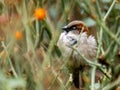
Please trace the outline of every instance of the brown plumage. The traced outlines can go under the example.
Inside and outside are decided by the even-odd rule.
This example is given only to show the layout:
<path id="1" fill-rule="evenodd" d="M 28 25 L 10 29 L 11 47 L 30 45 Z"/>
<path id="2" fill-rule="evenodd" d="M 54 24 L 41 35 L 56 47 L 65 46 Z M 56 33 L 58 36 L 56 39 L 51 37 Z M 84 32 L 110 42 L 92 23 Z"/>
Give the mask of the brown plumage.
<path id="1" fill-rule="evenodd" d="M 72 51 L 74 50 L 68 46 L 70 46 L 75 47 L 78 51 L 80 53 L 86 58 L 89 60 L 94 60 L 96 55 L 97 44 L 95 39 L 92 35 L 88 35 L 88 29 L 85 24 L 81 21 L 73 21 L 71 22 L 67 25 L 63 27 L 63 31 L 60 36 L 57 44 L 64 57 L 69 57 L 70 59 L 68 61 L 68 68 L 73 75 L 73 82 L 76 88 L 79 88 L 81 83 L 81 79 L 78 78 L 80 77 L 79 73 L 82 72 L 83 69 L 87 64 L 79 55 L 76 51 Z"/>

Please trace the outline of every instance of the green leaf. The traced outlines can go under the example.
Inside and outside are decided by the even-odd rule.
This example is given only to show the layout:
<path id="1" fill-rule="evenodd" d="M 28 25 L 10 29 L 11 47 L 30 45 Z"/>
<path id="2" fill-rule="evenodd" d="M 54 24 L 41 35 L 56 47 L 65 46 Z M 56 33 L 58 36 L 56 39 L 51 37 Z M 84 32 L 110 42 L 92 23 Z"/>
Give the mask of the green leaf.
<path id="1" fill-rule="evenodd" d="M 90 18 L 86 18 L 82 20 L 84 21 L 84 22 L 88 27 L 93 26 L 97 23 L 92 19 Z"/>

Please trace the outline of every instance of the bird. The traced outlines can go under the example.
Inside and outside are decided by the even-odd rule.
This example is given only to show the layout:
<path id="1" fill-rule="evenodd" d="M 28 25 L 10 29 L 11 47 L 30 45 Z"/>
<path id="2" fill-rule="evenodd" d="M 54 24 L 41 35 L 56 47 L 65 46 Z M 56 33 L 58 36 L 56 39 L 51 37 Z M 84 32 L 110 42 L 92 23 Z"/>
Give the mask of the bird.
<path id="1" fill-rule="evenodd" d="M 95 37 L 93 35 L 89 34 L 89 31 L 87 27 L 83 21 L 77 20 L 73 20 L 62 28 L 63 32 L 62 31 L 57 42 L 57 45 L 62 54 L 63 57 L 67 57 L 68 58 L 67 65 L 69 71 L 72 75 L 72 82 L 73 82 L 75 87 L 78 88 L 79 88 L 84 85 L 82 85 L 81 75 L 80 75 L 84 70 L 84 68 L 88 66 L 88 68 L 90 68 L 87 62 L 86 63 L 84 59 L 83 61 L 83 59 L 79 54 L 79 53 L 87 59 L 91 61 L 94 61 L 96 56 L 97 48 L 97 43 Z M 74 47 L 77 51 L 74 50 L 70 47 Z"/>

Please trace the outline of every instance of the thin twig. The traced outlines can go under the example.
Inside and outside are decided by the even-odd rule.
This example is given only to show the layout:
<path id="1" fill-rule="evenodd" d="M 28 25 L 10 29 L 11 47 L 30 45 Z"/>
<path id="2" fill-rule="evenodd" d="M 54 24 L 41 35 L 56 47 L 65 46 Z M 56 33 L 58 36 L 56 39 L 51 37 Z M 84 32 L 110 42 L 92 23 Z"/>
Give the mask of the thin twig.
<path id="1" fill-rule="evenodd" d="M 12 71 L 14 76 L 17 78 L 18 76 L 15 70 L 13 65 L 9 56 L 9 54 L 7 50 L 7 48 L 2 40 L 2 45 L 4 49 L 7 54 L 7 57 Z"/>
<path id="2" fill-rule="evenodd" d="M 101 27 L 101 29 L 100 29 L 100 38 L 99 38 L 99 41 L 98 41 L 99 45 L 98 45 L 97 55 L 96 56 L 97 59 L 99 57 L 99 54 L 102 47 L 102 38 L 103 38 L 103 26 Z M 91 90 L 94 90 L 95 77 L 94 77 L 95 76 L 96 66 L 93 67 L 93 69 L 92 69 L 92 76 L 91 76 L 91 79 L 92 79 L 91 82 L 93 82 L 91 84 L 92 87 L 91 87 Z M 105 15 L 103 19 L 103 22 L 105 22 L 107 18 L 109 15 L 114 5 L 115 5 L 116 0 L 113 1 L 109 9 Z M 97 7 L 99 11 L 98 11 L 99 13 L 98 14 L 99 14 L 99 17 L 101 17 L 100 13 L 101 13 L 98 6 L 98 2 L 95 3 L 97 4 Z M 110 36 L 114 37 L 112 34 L 112 33 L 109 33 Z M 106 75 L 106 73 L 103 72 Z M 108 32 L 108 30 L 106 30 Z M 116 40 L 118 42 L 118 40 Z M 104 52 L 101 52 L 104 53 Z M 100 18 L 101 19 L 101 18 Z M 103 71 L 103 70 L 102 71 Z M 107 76 L 108 76 L 108 75 Z"/>
<path id="3" fill-rule="evenodd" d="M 105 23 L 100 21 L 100 20 L 97 19 L 96 21 L 101 27 L 102 25 L 103 30 L 106 32 L 107 32 L 108 35 L 113 39 L 114 39 L 117 44 L 120 45 L 120 43 L 117 37 L 116 38 L 116 34 L 115 36 L 106 26 Z"/>
<path id="4" fill-rule="evenodd" d="M 104 23 L 105 22 L 111 11 L 115 4 L 117 0 L 114 0 L 111 5 L 109 9 L 105 15 L 103 19 Z"/>
<path id="5" fill-rule="evenodd" d="M 37 48 L 39 41 L 40 36 L 39 31 L 39 21 L 37 19 L 35 23 L 36 23 L 36 37 L 35 44 L 35 48 Z"/>
<path id="6" fill-rule="evenodd" d="M 91 80 L 91 90 L 94 90 L 95 88 L 95 79 L 96 71 L 97 67 L 95 66 L 92 67 Z M 100 33 L 100 38 L 98 40 L 98 47 L 97 51 L 96 60 L 98 58 L 102 47 L 102 40 L 103 30 L 101 30 Z M 102 16 L 99 4 L 97 0 L 96 0 L 95 4 L 96 6 L 96 10 L 98 14 L 100 20 L 101 18 L 102 20 Z M 94 61 L 97 63 L 97 60 Z M 102 28 L 101 27 L 101 29 L 102 29 Z"/>
<path id="7" fill-rule="evenodd" d="M 85 62 L 86 62 L 91 66 L 96 66 L 106 77 L 111 78 L 111 76 L 110 76 L 103 70 L 104 68 L 102 65 L 96 62 L 91 62 L 93 61 L 89 60 L 80 53 L 76 48 L 69 46 L 70 48 L 77 52 L 80 56 L 81 57 L 82 57 Z"/>
<path id="8" fill-rule="evenodd" d="M 61 86 L 62 84 L 64 87 L 62 79 L 59 77 L 60 71 L 59 69 L 59 72 L 57 72 L 53 69 L 52 68 L 52 72 L 55 77 L 55 78 L 52 82 L 49 88 L 47 89 L 50 90 L 51 90 L 53 86 L 55 84 L 56 78 L 59 82 Z"/>
<path id="9" fill-rule="evenodd" d="M 94 85 L 95 81 L 95 76 L 97 67 L 95 66 L 93 66 L 91 76 L 91 90 L 94 90 L 95 86 L 95 83 Z"/>
<path id="10" fill-rule="evenodd" d="M 94 66 L 101 67 L 101 64 L 93 62 L 90 60 L 89 60 L 85 57 L 75 48 L 71 46 L 69 46 L 70 48 L 77 52 L 80 56 L 80 57 L 84 58 L 82 59 L 86 61 L 84 62 L 87 62 L 90 66 Z"/>
<path id="11" fill-rule="evenodd" d="M 116 79 L 118 80 L 116 80 L 111 83 L 110 83 L 103 88 L 102 90 L 111 90 L 111 88 L 119 84 L 120 82 L 120 76 Z"/>

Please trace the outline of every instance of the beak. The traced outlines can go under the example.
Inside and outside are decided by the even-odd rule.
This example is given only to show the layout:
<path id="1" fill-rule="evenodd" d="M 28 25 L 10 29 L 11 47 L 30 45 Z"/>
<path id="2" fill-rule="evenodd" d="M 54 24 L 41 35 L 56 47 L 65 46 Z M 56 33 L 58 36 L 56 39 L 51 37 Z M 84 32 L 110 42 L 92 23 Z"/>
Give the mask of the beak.
<path id="1" fill-rule="evenodd" d="M 67 33 L 69 30 L 67 26 L 63 26 L 65 27 L 62 27 L 62 30 L 66 31 Z"/>

